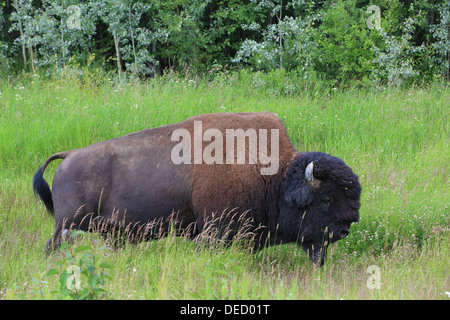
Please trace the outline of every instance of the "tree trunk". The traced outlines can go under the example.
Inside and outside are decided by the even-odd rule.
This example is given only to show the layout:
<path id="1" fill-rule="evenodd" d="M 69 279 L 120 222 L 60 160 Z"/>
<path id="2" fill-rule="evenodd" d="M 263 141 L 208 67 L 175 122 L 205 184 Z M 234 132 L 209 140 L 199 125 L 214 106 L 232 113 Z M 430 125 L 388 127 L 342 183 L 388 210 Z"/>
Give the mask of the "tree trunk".
<path id="1" fill-rule="evenodd" d="M 26 48 L 25 43 L 22 43 L 22 52 L 24 64 L 24 69 L 26 70 L 27 65 Z M 21 24 L 19 28 L 21 39 L 23 36 L 23 29 Z"/>
<path id="2" fill-rule="evenodd" d="M 283 1 L 281 0 L 280 5 L 280 10 L 278 20 L 278 24 L 279 40 L 280 58 L 280 70 L 284 69 L 283 68 L 283 52 L 282 35 L 282 31 L 280 25 L 281 25 L 282 15 Z"/>
<path id="3" fill-rule="evenodd" d="M 32 70 L 32 71 L 34 75 L 36 71 L 35 69 L 34 62 L 33 49 L 31 44 L 29 47 L 30 55 Z"/>
<path id="4" fill-rule="evenodd" d="M 119 43 L 116 29 L 114 29 L 113 33 L 115 48 L 116 52 L 116 56 L 118 72 L 119 79 L 120 81 L 122 69 L 120 60 Z"/>
<path id="5" fill-rule="evenodd" d="M 61 33 L 62 49 L 63 65 L 64 70 L 65 68 L 65 48 L 64 35 L 62 29 L 63 31 L 63 21 L 61 18 Z"/>
<path id="6" fill-rule="evenodd" d="M 134 35 L 132 26 L 131 11 L 131 4 L 132 2 L 130 0 L 129 11 L 129 26 L 131 38 L 132 45 L 133 51 L 135 62 L 136 65 L 137 63 L 137 59 L 135 45 L 134 39 Z"/>

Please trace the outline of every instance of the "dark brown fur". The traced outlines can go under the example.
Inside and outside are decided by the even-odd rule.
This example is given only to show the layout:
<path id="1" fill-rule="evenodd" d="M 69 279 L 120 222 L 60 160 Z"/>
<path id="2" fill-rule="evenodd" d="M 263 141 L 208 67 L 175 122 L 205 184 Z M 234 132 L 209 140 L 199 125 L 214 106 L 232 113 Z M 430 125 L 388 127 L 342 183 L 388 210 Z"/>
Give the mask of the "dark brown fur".
<path id="1" fill-rule="evenodd" d="M 279 117 L 270 113 L 246 113 L 238 114 L 225 113 L 199 115 L 178 123 L 145 130 L 114 139 L 97 143 L 87 147 L 53 155 L 36 171 L 33 182 L 34 190 L 43 200 L 49 212 L 54 208 L 56 226 L 54 236 L 47 245 L 47 249 L 54 249 L 59 246 L 61 230 L 71 227 L 88 231 L 91 221 L 96 218 L 113 225 L 113 216 L 125 226 L 129 225 L 140 226 L 153 221 L 167 221 L 175 212 L 181 229 L 194 225 L 194 234 L 201 232 L 207 222 L 223 215 L 216 227 L 238 227 L 238 221 L 249 218 L 254 230 L 257 247 L 279 243 L 296 241 L 306 249 L 313 261 L 323 263 L 326 243 L 338 240 L 347 234 L 350 223 L 358 220 L 359 198 L 361 190 L 357 177 L 340 159 L 320 153 L 300 153 L 295 150 Z M 194 121 L 202 121 L 203 131 L 213 127 L 221 131 L 225 140 L 226 129 L 268 129 L 268 154 L 271 154 L 270 129 L 279 130 L 279 163 L 277 175 L 261 175 L 261 168 L 267 166 L 260 163 L 250 164 L 247 157 L 245 164 L 174 164 L 171 160 L 171 151 L 178 142 L 170 139 L 175 129 L 185 128 L 194 136 Z M 48 163 L 57 158 L 63 159 L 54 176 L 52 196 L 42 175 Z M 314 174 L 319 182 L 315 185 L 306 183 L 304 177 L 305 167 L 314 160 Z M 236 212 L 234 216 L 224 217 L 225 212 Z M 211 142 L 202 142 L 204 148 Z"/>

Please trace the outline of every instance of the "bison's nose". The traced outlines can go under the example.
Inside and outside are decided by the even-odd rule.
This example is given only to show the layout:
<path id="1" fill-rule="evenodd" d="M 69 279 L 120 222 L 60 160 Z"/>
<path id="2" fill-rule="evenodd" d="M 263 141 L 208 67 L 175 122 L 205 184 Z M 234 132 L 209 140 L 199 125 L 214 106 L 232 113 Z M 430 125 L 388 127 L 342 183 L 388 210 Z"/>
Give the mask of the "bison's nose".
<path id="1" fill-rule="evenodd" d="M 346 227 L 345 229 L 342 229 L 340 233 L 340 238 L 342 239 L 346 237 L 348 235 L 349 231 Z"/>

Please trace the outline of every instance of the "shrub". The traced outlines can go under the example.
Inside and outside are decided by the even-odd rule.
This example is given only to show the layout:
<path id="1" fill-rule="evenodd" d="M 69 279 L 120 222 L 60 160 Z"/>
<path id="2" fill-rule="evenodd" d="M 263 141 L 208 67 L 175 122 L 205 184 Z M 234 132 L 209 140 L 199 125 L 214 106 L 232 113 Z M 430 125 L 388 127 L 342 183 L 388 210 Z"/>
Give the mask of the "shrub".
<path id="1" fill-rule="evenodd" d="M 105 285 L 106 281 L 111 279 L 106 270 L 113 267 L 105 262 L 100 262 L 100 258 L 107 249 L 105 245 L 101 245 L 95 239 L 86 244 L 81 243 L 77 244 L 74 241 L 79 242 L 80 238 L 86 238 L 87 234 L 82 231 L 74 231 L 69 235 L 71 244 L 65 242 L 61 245 L 60 252 L 55 254 L 59 254 L 59 259 L 57 262 L 58 267 L 50 270 L 46 273 L 46 277 L 50 278 L 54 276 L 59 276 L 58 284 L 54 290 L 49 294 L 58 299 L 88 300 L 89 299 L 107 299 L 110 295 L 106 290 L 102 288 Z M 40 281 L 33 277 L 33 281 L 39 288 L 39 292 L 43 298 L 46 296 L 46 289 L 51 281 Z"/>
<path id="2" fill-rule="evenodd" d="M 369 29 L 366 24 L 367 16 L 363 8 L 358 8 L 355 0 L 349 1 L 337 1 L 324 11 L 322 24 L 320 26 L 317 41 L 319 49 L 317 52 L 315 70 L 328 79 L 334 79 L 340 82 L 344 82 L 350 79 L 359 79 L 365 81 L 371 73 L 372 69 L 372 61 L 374 54 L 372 47 L 376 42 L 379 37 Z"/>

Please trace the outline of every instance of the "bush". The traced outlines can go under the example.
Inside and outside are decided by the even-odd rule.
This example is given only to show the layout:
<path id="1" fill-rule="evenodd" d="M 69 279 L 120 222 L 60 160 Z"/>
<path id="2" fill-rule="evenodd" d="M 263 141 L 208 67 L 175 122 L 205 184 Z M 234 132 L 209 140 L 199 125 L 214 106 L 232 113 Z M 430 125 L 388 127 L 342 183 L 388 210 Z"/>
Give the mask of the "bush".
<path id="1" fill-rule="evenodd" d="M 355 0 L 349 1 L 338 1 L 332 4 L 328 10 L 324 14 L 323 22 L 319 28 L 319 36 L 316 40 L 319 47 L 316 60 L 315 70 L 329 80 L 334 79 L 340 82 L 345 82 L 350 79 L 358 79 L 363 81 L 367 80 L 373 70 L 372 61 L 374 54 L 372 47 L 378 41 L 379 36 L 367 28 L 366 21 L 368 16 L 362 8 L 358 8 Z"/>
<path id="2" fill-rule="evenodd" d="M 105 262 L 100 262 L 100 258 L 107 249 L 105 245 L 99 245 L 98 241 L 94 239 L 87 244 L 80 243 L 72 245 L 65 241 L 61 246 L 60 253 L 54 253 L 60 255 L 59 260 L 55 263 L 59 266 L 50 270 L 45 274 L 48 279 L 54 276 L 59 276 L 58 284 L 55 289 L 50 292 L 51 296 L 57 299 L 87 300 L 92 299 L 106 299 L 110 296 L 108 292 L 102 288 L 105 285 L 106 281 L 111 279 L 106 270 L 113 267 Z M 43 298 L 46 297 L 46 291 L 50 281 L 44 280 L 43 282 L 33 277 L 33 282 L 39 287 L 38 291 Z M 69 236 L 71 241 L 79 242 L 80 238 L 86 238 L 87 234 L 82 231 L 73 231 Z"/>

